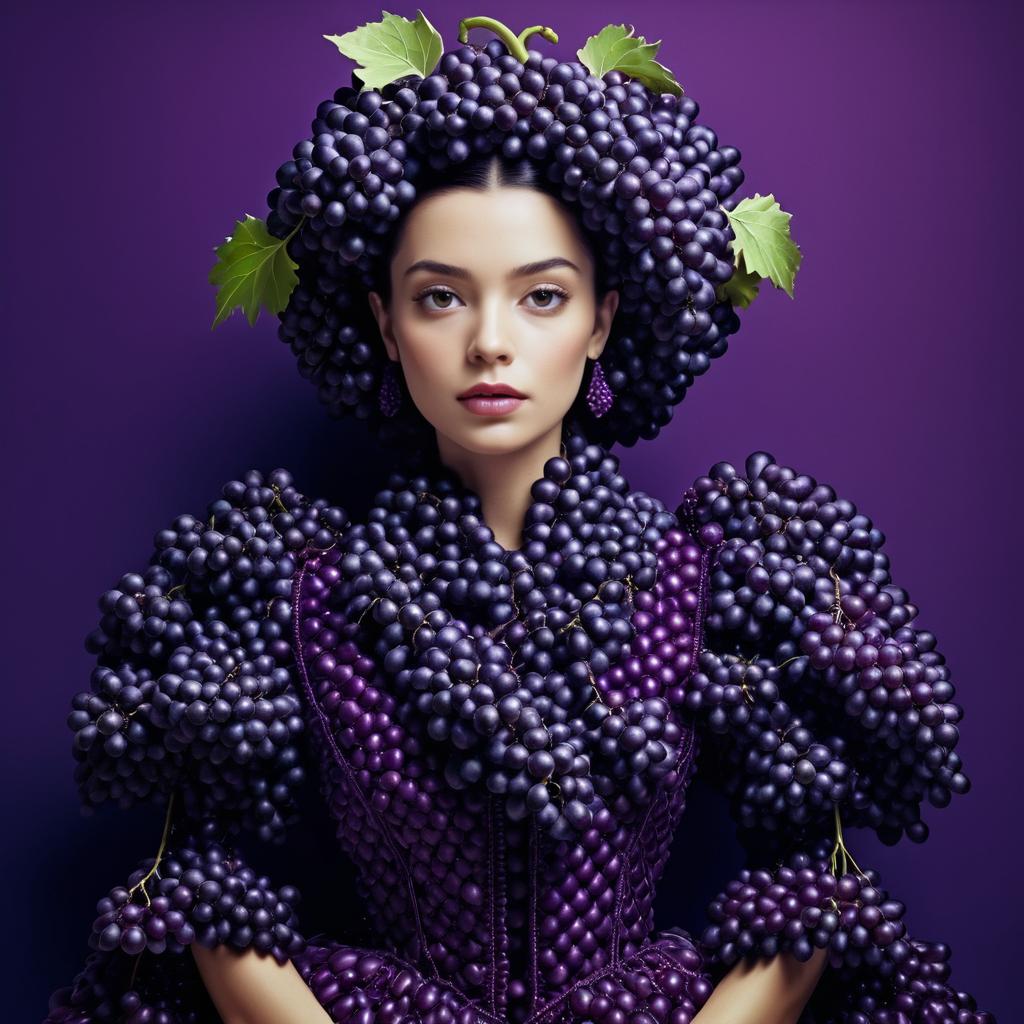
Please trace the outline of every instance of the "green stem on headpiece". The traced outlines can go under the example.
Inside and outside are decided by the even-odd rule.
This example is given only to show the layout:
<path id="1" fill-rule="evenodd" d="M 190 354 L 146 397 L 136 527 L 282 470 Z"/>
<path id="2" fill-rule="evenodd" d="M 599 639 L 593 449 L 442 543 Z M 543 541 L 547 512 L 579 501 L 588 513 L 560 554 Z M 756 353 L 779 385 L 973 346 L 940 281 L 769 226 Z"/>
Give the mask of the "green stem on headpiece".
<path id="1" fill-rule="evenodd" d="M 523 64 L 529 59 L 525 40 L 537 33 L 550 42 L 557 43 L 558 35 L 549 27 L 540 25 L 532 26 L 523 31 L 516 37 L 509 28 L 495 19 L 483 16 L 462 19 L 459 24 L 459 42 L 464 43 L 468 42 L 468 33 L 470 29 L 479 27 L 491 30 L 504 42 L 510 54 Z"/>
<path id="2" fill-rule="evenodd" d="M 526 40 L 532 35 L 538 34 L 551 43 L 558 43 L 558 35 L 553 29 L 547 26 L 536 25 L 525 29 L 519 34 L 518 39 L 525 49 Z"/>

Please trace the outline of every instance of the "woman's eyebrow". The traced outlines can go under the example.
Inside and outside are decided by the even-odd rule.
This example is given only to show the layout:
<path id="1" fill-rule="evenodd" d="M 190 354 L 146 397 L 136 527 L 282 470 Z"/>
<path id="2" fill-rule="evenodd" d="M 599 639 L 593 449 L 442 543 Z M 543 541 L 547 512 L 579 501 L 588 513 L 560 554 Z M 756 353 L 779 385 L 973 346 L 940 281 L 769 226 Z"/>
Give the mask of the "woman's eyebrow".
<path id="1" fill-rule="evenodd" d="M 517 277 L 528 276 L 559 267 L 566 267 L 581 273 L 579 267 L 571 261 L 561 256 L 529 263 L 514 269 L 510 272 L 509 277 Z M 408 267 L 403 276 L 407 276 L 419 270 L 460 278 L 467 278 L 471 276 L 467 269 L 427 259 L 417 261 Z"/>

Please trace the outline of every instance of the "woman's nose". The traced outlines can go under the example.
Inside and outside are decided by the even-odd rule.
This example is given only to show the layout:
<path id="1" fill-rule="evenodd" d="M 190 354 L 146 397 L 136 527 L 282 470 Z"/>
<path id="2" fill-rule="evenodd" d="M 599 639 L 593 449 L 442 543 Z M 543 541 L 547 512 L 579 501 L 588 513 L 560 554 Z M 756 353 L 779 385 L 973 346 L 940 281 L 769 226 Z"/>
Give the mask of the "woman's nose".
<path id="1" fill-rule="evenodd" d="M 514 358 L 514 347 L 510 339 L 514 329 L 500 301 L 492 301 L 483 304 L 479 317 L 469 344 L 469 356 L 471 360 L 482 358 L 490 363 L 501 359 L 507 362 Z"/>

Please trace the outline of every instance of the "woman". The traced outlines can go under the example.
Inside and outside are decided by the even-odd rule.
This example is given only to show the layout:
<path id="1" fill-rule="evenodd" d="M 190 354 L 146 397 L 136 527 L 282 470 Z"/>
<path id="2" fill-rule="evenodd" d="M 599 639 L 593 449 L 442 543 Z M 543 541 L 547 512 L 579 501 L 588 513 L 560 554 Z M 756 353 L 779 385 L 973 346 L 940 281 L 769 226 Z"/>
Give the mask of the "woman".
<path id="1" fill-rule="evenodd" d="M 420 127 L 445 100 L 430 75 L 403 120 L 409 202 L 376 204 L 380 233 L 353 214 L 390 190 L 387 159 L 370 160 L 374 116 L 398 91 L 369 96 L 348 89 L 317 111 L 316 138 L 337 130 L 335 156 L 303 143 L 279 173 L 268 224 L 300 266 L 281 329 L 326 403 L 375 420 L 402 460 L 362 523 L 296 492 L 286 471 L 230 482 L 203 520 L 183 515 L 158 535 L 152 567 L 105 595 L 105 618 L 90 641 L 100 666 L 72 712 L 81 788 L 88 803 L 169 797 L 160 851 L 99 905 L 91 959 L 73 987 L 54 993 L 49 1021 L 221 1019 L 246 1023 L 326 1021 L 732 1022 L 992 1020 L 947 985 L 949 948 L 906 937 L 901 907 L 848 857 L 839 822 L 871 825 L 885 838 L 926 838 L 917 805 L 967 789 L 953 748 L 958 711 L 933 637 L 909 625 L 917 610 L 889 580 L 879 532 L 832 490 L 753 452 L 742 474 L 722 463 L 688 489 L 675 513 L 622 479 L 609 443 L 652 436 L 739 321 L 714 288 L 722 260 L 688 251 L 687 290 L 644 280 L 644 252 L 629 252 L 606 218 L 581 217 L 564 190 L 574 175 L 545 179 L 539 123 L 527 142 L 445 163 Z M 236 831 L 276 841 L 291 818 L 303 736 L 309 735 L 331 812 L 379 929 L 377 948 L 297 935 L 296 891 L 254 876 L 235 849 Z M 681 929 L 654 932 L 651 904 L 698 760 L 729 794 L 755 864 L 719 896 L 700 944 Z M 586 69 L 515 56 L 505 37 L 481 49 L 463 47 L 439 61 L 448 83 L 499 85 L 502 74 L 546 76 L 540 96 L 561 113 Z M 742 181 L 734 162 L 698 131 L 687 137 L 707 225 L 697 247 L 721 245 L 725 219 L 709 202 L 711 175 L 723 200 Z M 629 106 L 645 94 L 611 71 L 604 110 L 617 103 L 638 140 L 626 164 L 654 142 Z M 672 295 L 680 311 L 675 335 L 663 331 Z M 569 161 L 555 148 L 546 166 L 579 167 Z M 686 100 L 674 116 L 690 121 L 697 106 Z"/>

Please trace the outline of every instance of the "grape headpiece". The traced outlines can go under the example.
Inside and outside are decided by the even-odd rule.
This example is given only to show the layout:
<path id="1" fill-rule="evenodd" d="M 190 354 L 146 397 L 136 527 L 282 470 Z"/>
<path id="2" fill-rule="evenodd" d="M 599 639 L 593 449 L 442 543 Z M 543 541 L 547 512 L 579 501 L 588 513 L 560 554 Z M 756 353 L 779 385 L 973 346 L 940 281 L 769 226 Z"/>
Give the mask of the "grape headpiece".
<path id="1" fill-rule="evenodd" d="M 789 219 L 772 194 L 737 200 L 733 194 L 743 180 L 738 148 L 719 145 L 715 132 L 694 122 L 699 109 L 668 69 L 654 59 L 661 41 L 649 43 L 628 25 L 607 25 L 565 62 L 526 47 L 531 36 L 558 43 L 554 29 L 536 24 L 517 34 L 495 19 L 477 16 L 460 21 L 459 46 L 446 52 L 440 34 L 419 10 L 414 21 L 390 13 L 343 35 L 324 36 L 358 65 L 351 82 L 318 106 L 311 134 L 278 169 L 266 221 L 247 214 L 221 246 L 208 280 L 218 287 L 214 328 L 239 306 L 252 326 L 261 307 L 280 318 L 279 337 L 293 348 L 301 375 L 313 381 L 331 414 L 373 421 L 383 439 L 409 441 L 425 424 L 409 400 L 403 416 L 383 416 L 378 398 L 382 385 L 390 401 L 400 398 L 402 385 L 384 374 L 389 363 L 364 293 L 379 288 L 396 222 L 419 196 L 423 181 L 467 160 L 494 155 L 510 160 L 531 159 L 543 173 L 546 188 L 573 211 L 597 258 L 603 286 L 620 291 L 620 303 L 602 361 L 609 401 L 588 407 L 583 397 L 601 366 L 585 376 L 577 409 L 589 438 L 607 446 L 655 437 L 696 376 L 704 373 L 740 325 L 735 309 L 748 307 L 765 278 L 791 296 L 801 255 L 789 232 Z M 471 28 L 489 29 L 495 36 L 483 46 L 467 42 Z"/>

